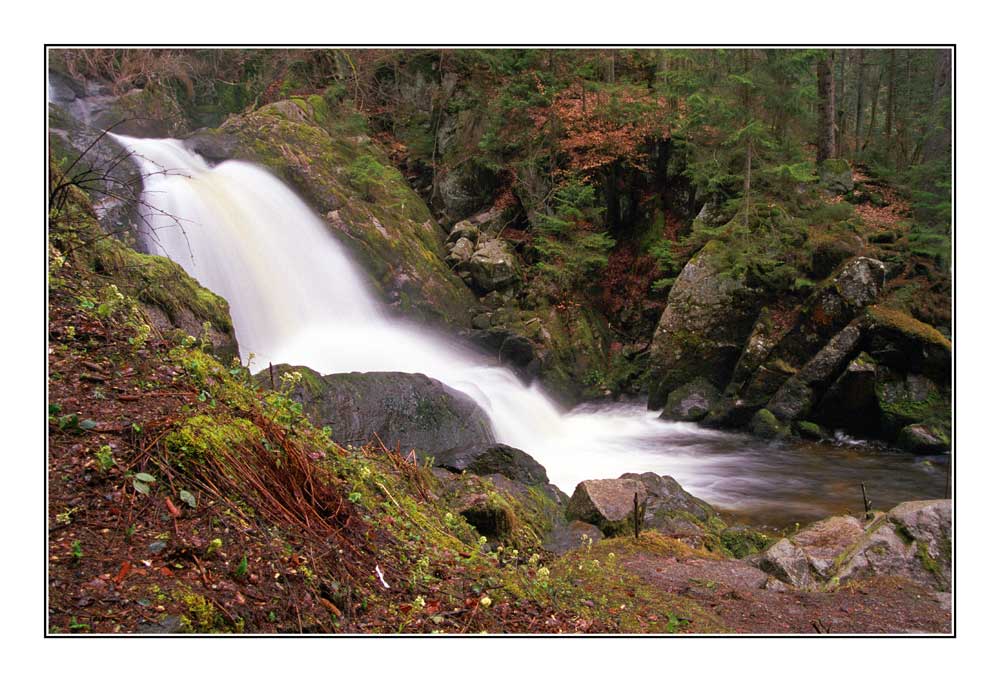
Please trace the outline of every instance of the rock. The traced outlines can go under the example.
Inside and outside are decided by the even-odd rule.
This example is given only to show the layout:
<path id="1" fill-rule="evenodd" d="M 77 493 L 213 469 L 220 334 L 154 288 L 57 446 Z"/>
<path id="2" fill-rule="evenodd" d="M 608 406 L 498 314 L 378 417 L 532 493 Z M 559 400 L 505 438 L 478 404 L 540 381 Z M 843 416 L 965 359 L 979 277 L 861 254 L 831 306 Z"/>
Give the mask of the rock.
<path id="1" fill-rule="evenodd" d="M 940 454 L 946 454 L 950 449 L 950 439 L 946 433 L 939 428 L 922 424 L 912 424 L 903 428 L 897 438 L 896 444 L 901 448 L 914 453 L 931 455 Z"/>
<path id="2" fill-rule="evenodd" d="M 711 505 L 685 491 L 676 480 L 669 476 L 663 476 L 650 472 L 641 474 L 627 473 L 619 479 L 641 482 L 646 493 L 645 506 L 644 527 L 659 528 L 671 519 L 681 518 L 700 524 L 707 524 L 719 518 L 717 513 Z M 640 506 L 644 503 L 640 493 Z"/>
<path id="3" fill-rule="evenodd" d="M 879 366 L 876 371 L 876 384 L 875 391 L 878 404 L 880 424 L 883 436 L 889 439 L 894 439 L 904 427 L 912 424 L 947 425 L 950 421 L 950 400 L 930 378 L 915 374 L 904 374 L 886 367 Z"/>
<path id="4" fill-rule="evenodd" d="M 870 354 L 880 364 L 900 370 L 926 375 L 942 385 L 951 384 L 952 343 L 934 328 L 898 310 L 876 305 L 866 309 L 866 320 L 870 327 Z"/>
<path id="5" fill-rule="evenodd" d="M 503 363 L 513 369 L 522 379 L 529 380 L 535 377 L 539 368 L 539 362 L 535 354 L 535 350 L 530 340 L 525 337 L 504 329 L 493 328 L 485 330 L 475 330 L 469 333 L 468 337 L 471 341 L 499 359 Z"/>
<path id="6" fill-rule="evenodd" d="M 304 379 L 291 392 L 292 397 L 303 404 L 305 413 L 318 425 L 331 427 L 333 440 L 343 445 L 360 446 L 370 442 L 376 433 L 387 447 L 396 448 L 397 442 L 405 455 L 411 448 L 421 455 L 443 460 L 460 457 L 469 452 L 482 452 L 495 443 L 489 418 L 473 400 L 464 394 L 424 375 L 394 372 L 346 373 L 322 376 L 307 367 L 276 365 L 273 376 L 279 377 L 286 372 L 300 371 Z M 270 386 L 270 373 L 266 369 L 254 377 L 260 385 Z"/>
<path id="7" fill-rule="evenodd" d="M 474 285 L 480 293 L 485 293 L 510 288 L 518 281 L 519 275 L 516 258 L 503 241 L 499 239 L 491 239 L 479 244 L 469 261 L 469 269 Z"/>
<path id="8" fill-rule="evenodd" d="M 630 532 L 633 517 L 635 496 L 638 495 L 639 506 L 644 504 L 648 492 L 641 481 L 626 478 L 586 480 L 578 484 L 567 506 L 566 514 L 567 520 L 579 520 L 596 525 L 607 535 L 619 535 Z"/>
<path id="9" fill-rule="evenodd" d="M 790 433 L 789 427 L 781 422 L 774 414 L 767 409 L 761 409 L 756 412 L 753 417 L 750 424 L 751 430 L 753 434 L 761 438 L 768 439 L 778 439 L 787 437 Z"/>
<path id="10" fill-rule="evenodd" d="M 864 536 L 839 563 L 834 580 L 839 584 L 873 576 L 888 575 L 906 578 L 935 590 L 952 591 L 951 561 L 952 555 L 952 517 L 950 500 L 922 500 L 902 503 L 877 519 L 866 530 Z"/>
<path id="11" fill-rule="evenodd" d="M 834 280 L 834 285 L 841 298 L 857 311 L 875 301 L 884 285 L 885 277 L 885 265 L 880 261 L 870 258 L 859 256 L 848 261 L 840 270 Z"/>
<path id="12" fill-rule="evenodd" d="M 474 316 L 471 323 L 472 328 L 476 330 L 484 330 L 489 329 L 491 325 L 492 317 L 489 313 L 481 313 Z"/>
<path id="13" fill-rule="evenodd" d="M 750 560 L 752 564 L 782 581 L 800 589 L 810 589 L 816 586 L 815 579 L 812 575 L 809 561 L 803 551 L 786 538 L 782 538 L 764 552 Z"/>
<path id="14" fill-rule="evenodd" d="M 158 622 L 148 621 L 138 626 L 137 632 L 141 634 L 161 635 L 182 633 L 184 629 L 181 617 L 176 615 L 165 615 Z"/>
<path id="15" fill-rule="evenodd" d="M 479 238 L 480 232 L 478 227 L 468 220 L 462 220 L 455 224 L 449 233 L 447 242 L 456 242 L 462 239 L 467 239 L 473 246 Z"/>
<path id="16" fill-rule="evenodd" d="M 711 241 L 687 263 L 669 293 L 667 304 L 655 331 L 650 350 L 650 384 L 648 404 L 650 409 L 659 409 L 664 406 L 670 392 L 697 377 L 702 377 L 719 388 L 726 384 L 743 348 L 760 303 L 744 281 L 727 273 L 724 265 L 716 256 L 723 248 L 720 242 Z"/>
<path id="17" fill-rule="evenodd" d="M 484 493 L 477 493 L 466 497 L 454 507 L 462 517 L 483 536 L 492 541 L 507 539 L 517 524 L 517 520 L 508 505 L 504 504 L 494 496 Z"/>
<path id="18" fill-rule="evenodd" d="M 478 452 L 460 451 L 435 457 L 435 465 L 457 472 L 468 471 L 477 475 L 500 474 L 510 479 L 528 485 L 547 484 L 549 481 L 544 467 L 523 451 L 504 444 L 497 444 Z"/>
<path id="19" fill-rule="evenodd" d="M 445 259 L 450 264 L 456 267 L 468 263 L 472 257 L 474 252 L 474 247 L 473 242 L 463 236 L 449 246 L 449 252 Z"/>
<path id="20" fill-rule="evenodd" d="M 815 411 L 817 419 L 830 426 L 848 429 L 853 433 L 865 434 L 874 432 L 878 424 L 878 411 L 875 390 L 877 365 L 868 353 L 862 352 L 852 360 L 823 396 Z"/>
<path id="21" fill-rule="evenodd" d="M 794 425 L 794 429 L 797 435 L 805 439 L 818 441 L 828 439 L 830 435 L 828 431 L 816 423 L 808 421 L 797 421 Z"/>
<path id="22" fill-rule="evenodd" d="M 592 543 L 604 538 L 604 534 L 597 526 L 577 520 L 567 523 L 557 524 L 544 539 L 543 548 L 555 554 L 563 554 L 569 551 L 579 548 L 583 545 Z"/>
<path id="23" fill-rule="evenodd" d="M 718 389 L 705 379 L 699 377 L 670 392 L 660 419 L 676 421 L 698 421 L 704 418 L 720 397 Z"/>
<path id="24" fill-rule="evenodd" d="M 860 521 L 849 515 L 829 518 L 810 525 L 789 538 L 783 538 L 762 553 L 749 559 L 750 563 L 783 581 L 800 589 L 813 589 L 824 584 L 836 574 L 840 558 L 864 535 L 864 529 Z"/>
<path id="25" fill-rule="evenodd" d="M 819 181 L 820 187 L 835 194 L 845 194 L 851 191 L 854 186 L 851 166 L 845 159 L 830 159 L 824 161 L 818 166 Z"/>
<path id="26" fill-rule="evenodd" d="M 823 582 L 833 576 L 837 560 L 859 540 L 864 533 L 864 525 L 856 518 L 844 515 L 827 518 L 808 526 L 794 535 L 791 540 L 805 555 L 815 576 Z"/>
<path id="27" fill-rule="evenodd" d="M 488 203 L 497 184 L 496 173 L 471 159 L 442 171 L 438 185 L 438 195 L 446 217 L 456 219 L 474 214 Z"/>
<path id="28" fill-rule="evenodd" d="M 236 152 L 238 143 L 237 137 L 212 129 L 200 129 L 184 139 L 184 145 L 189 149 L 209 161 L 220 162 L 232 158 Z"/>
<path id="29" fill-rule="evenodd" d="M 768 404 L 768 409 L 781 419 L 788 421 L 804 417 L 811 411 L 818 397 L 848 363 L 849 359 L 857 350 L 861 342 L 862 334 L 859 325 L 850 324 L 837 334 L 798 372 L 785 382 Z"/>

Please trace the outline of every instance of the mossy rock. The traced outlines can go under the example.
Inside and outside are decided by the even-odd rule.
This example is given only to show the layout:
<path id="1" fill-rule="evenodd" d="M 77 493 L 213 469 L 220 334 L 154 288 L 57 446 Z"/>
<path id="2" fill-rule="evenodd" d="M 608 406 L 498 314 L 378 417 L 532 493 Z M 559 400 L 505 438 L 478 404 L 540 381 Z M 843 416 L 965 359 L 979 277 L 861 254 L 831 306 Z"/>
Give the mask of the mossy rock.
<path id="1" fill-rule="evenodd" d="M 756 412 L 751 420 L 750 427 L 753 434 L 761 438 L 770 439 L 778 439 L 787 437 L 790 433 L 789 427 L 783 423 L 771 412 L 767 409 L 761 409 Z"/>
<path id="2" fill-rule="evenodd" d="M 854 185 L 852 175 L 852 168 L 847 160 L 831 158 L 825 160 L 818 166 L 819 182 L 821 188 L 836 194 L 845 194 L 853 190 Z"/>

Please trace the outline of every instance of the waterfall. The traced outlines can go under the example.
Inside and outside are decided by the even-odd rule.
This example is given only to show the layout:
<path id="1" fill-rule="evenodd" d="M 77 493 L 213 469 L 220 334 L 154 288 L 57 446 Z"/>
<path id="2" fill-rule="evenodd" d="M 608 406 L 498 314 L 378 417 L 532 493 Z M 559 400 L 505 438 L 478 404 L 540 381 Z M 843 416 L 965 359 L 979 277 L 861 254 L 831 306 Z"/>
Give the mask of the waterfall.
<path id="1" fill-rule="evenodd" d="M 858 466 L 869 467 L 864 479 L 883 488 L 885 499 L 913 499 L 913 491 L 940 485 L 909 459 L 894 461 L 883 453 L 861 459 L 833 457 L 830 446 L 783 446 L 687 424 L 665 422 L 639 404 L 585 405 L 564 414 L 538 385 L 527 386 L 494 359 L 445 336 L 389 316 L 371 292 L 363 272 L 358 269 L 327 226 L 297 195 L 261 167 L 236 160 L 211 166 L 176 140 L 141 139 L 118 136 L 119 143 L 132 150 L 144 177 L 142 202 L 148 251 L 172 258 L 200 283 L 228 300 L 244 362 L 253 352 L 258 370 L 269 362 L 306 365 L 324 374 L 353 371 L 397 371 L 423 373 L 466 393 L 487 412 L 498 440 L 526 451 L 545 466 L 551 481 L 569 494 L 585 478 L 616 478 L 623 473 L 651 471 L 675 477 L 688 491 L 717 505 L 779 520 L 818 518 L 843 508 L 845 498 L 853 499 Z"/>
<path id="2" fill-rule="evenodd" d="M 395 371 L 424 373 L 468 394 L 488 413 L 498 440 L 528 452 L 546 466 L 552 482 L 568 492 L 583 478 L 616 477 L 628 470 L 663 469 L 661 459 L 637 444 L 643 439 L 667 431 L 696 429 L 659 421 L 641 406 L 633 405 L 563 414 L 538 386 L 525 386 L 513 373 L 486 356 L 434 332 L 390 317 L 371 293 L 364 277 L 326 225 L 296 194 L 260 166 L 232 160 L 211 166 L 177 140 L 115 137 L 132 151 L 144 177 L 142 217 L 149 251 L 172 258 L 204 286 L 228 299 L 244 362 L 252 352 L 257 369 L 270 362 L 302 364 L 322 373 L 357 371 Z"/>

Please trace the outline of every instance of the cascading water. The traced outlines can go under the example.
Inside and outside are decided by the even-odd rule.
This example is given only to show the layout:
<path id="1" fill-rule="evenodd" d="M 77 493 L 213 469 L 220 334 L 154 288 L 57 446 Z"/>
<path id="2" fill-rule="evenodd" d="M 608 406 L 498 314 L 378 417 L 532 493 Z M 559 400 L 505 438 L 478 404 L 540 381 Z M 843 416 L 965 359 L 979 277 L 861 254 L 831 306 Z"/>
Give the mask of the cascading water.
<path id="1" fill-rule="evenodd" d="M 203 285 L 228 299 L 244 361 L 252 351 L 258 363 L 278 362 L 306 365 L 322 373 L 354 371 L 398 371 L 423 373 L 469 394 L 490 416 L 498 440 L 527 451 L 545 466 L 552 481 L 568 493 L 582 479 L 616 477 L 627 471 L 653 471 L 674 476 L 691 492 L 725 508 L 761 511 L 774 499 L 782 508 L 775 518 L 810 518 L 827 512 L 812 500 L 841 495 L 824 487 L 841 485 L 844 474 L 824 463 L 821 471 L 798 482 L 800 494 L 775 496 L 776 478 L 787 488 L 798 485 L 782 458 L 794 458 L 793 472 L 808 470 L 809 453 L 776 450 L 750 438 L 660 420 L 641 405 L 586 406 L 563 415 L 538 387 L 526 387 L 509 371 L 476 352 L 442 336 L 389 317 L 368 290 L 364 274 L 358 271 L 328 228 L 292 191 L 263 169 L 241 161 L 227 161 L 212 167 L 178 141 L 120 137 L 115 139 L 132 150 L 144 176 L 143 202 L 149 250 L 172 258 Z M 889 480 L 918 487 L 921 473 L 906 470 Z M 907 499 L 901 488 L 894 496 Z"/>

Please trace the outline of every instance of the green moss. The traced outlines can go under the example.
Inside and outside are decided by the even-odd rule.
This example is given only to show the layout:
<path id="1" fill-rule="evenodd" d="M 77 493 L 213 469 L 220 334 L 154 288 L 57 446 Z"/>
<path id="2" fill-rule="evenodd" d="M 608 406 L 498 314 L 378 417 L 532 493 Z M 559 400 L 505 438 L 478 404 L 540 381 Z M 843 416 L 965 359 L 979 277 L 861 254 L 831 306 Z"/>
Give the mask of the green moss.
<path id="1" fill-rule="evenodd" d="M 199 414 L 188 419 L 168 434 L 165 441 L 167 446 L 177 457 L 176 462 L 183 466 L 187 458 L 192 457 L 203 460 L 221 451 L 231 451 L 245 444 L 260 441 L 261 433 L 254 424 L 243 418 L 227 419 L 206 414 Z"/>
<path id="2" fill-rule="evenodd" d="M 919 340 L 926 343 L 944 347 L 950 352 L 952 348 L 951 341 L 933 327 L 914 318 L 901 311 L 881 305 L 869 306 L 866 313 L 871 321 L 894 329 L 905 335 Z"/>
<path id="3" fill-rule="evenodd" d="M 723 549 L 729 554 L 736 558 L 741 558 L 764 551 L 774 542 L 773 538 L 761 532 L 748 528 L 728 528 L 719 535 Z"/>

